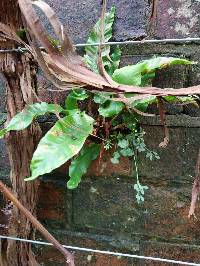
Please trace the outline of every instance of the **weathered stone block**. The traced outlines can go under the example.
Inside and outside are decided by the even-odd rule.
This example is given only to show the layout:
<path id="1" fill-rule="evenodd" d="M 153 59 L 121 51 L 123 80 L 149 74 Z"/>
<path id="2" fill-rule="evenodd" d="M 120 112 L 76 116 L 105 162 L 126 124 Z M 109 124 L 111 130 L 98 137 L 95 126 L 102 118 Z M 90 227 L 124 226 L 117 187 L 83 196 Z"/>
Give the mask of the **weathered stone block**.
<path id="1" fill-rule="evenodd" d="M 200 128 L 200 121 L 199 117 L 192 117 L 185 114 L 180 114 L 182 115 L 167 115 L 166 118 L 166 123 L 168 127 L 173 127 L 171 128 L 178 127 L 185 128 L 185 129 L 189 128 L 193 128 L 193 130 L 196 130 L 196 128 Z M 141 118 L 141 125 L 160 126 L 162 126 L 162 123 L 158 114 L 157 116 L 151 117 L 145 117 Z"/>
<path id="2" fill-rule="evenodd" d="M 0 72 L 0 93 L 5 93 L 5 87 L 4 84 L 5 86 L 3 77 Z"/>
<path id="3" fill-rule="evenodd" d="M 0 73 L 0 113 L 3 112 L 5 112 L 6 108 L 6 97 L 5 86 L 3 78 L 3 77 Z M 0 120 L 0 125 L 1 123 L 1 118 Z"/>
<path id="4" fill-rule="evenodd" d="M 5 112 L 6 110 L 6 94 L 2 93 L 0 93 L 0 112 Z"/>
<path id="5" fill-rule="evenodd" d="M 44 90 L 39 90 L 39 91 L 38 95 L 41 101 L 44 101 L 50 103 L 55 103 L 59 104 L 64 105 L 64 101 L 66 97 L 67 93 L 66 91 L 53 91 L 42 89 Z"/>
<path id="6" fill-rule="evenodd" d="M 92 253 L 76 252 L 74 253 L 75 261 L 75 265 L 78 266 L 140 266 L 137 262 L 133 260 L 120 257 L 97 254 Z M 45 248 L 42 252 L 38 261 L 44 266 L 63 266 L 65 262 L 61 254 L 57 253 L 59 252 L 52 248 Z"/>
<path id="7" fill-rule="evenodd" d="M 75 42 L 84 42 L 87 38 L 87 37 L 93 26 L 101 15 L 101 0 L 96 1 L 90 0 L 83 1 L 79 0 L 75 1 L 67 0 L 69 1 L 63 0 L 56 1 L 52 0 L 46 1 L 52 6 L 63 23 L 69 30 L 71 36 Z M 147 0 L 135 0 L 131 1 L 125 0 L 122 1 L 112 0 L 108 2 L 108 9 L 112 6 L 116 6 L 116 21 L 114 29 L 114 38 L 117 40 L 128 40 L 136 38 L 140 38 L 147 35 L 146 31 L 146 27 L 149 10 L 149 4 Z"/>
<path id="8" fill-rule="evenodd" d="M 105 178 L 94 178 L 90 180 L 85 179 L 73 193 L 73 209 L 74 207 L 73 217 L 74 225 L 78 230 L 85 231 L 99 232 L 108 234 L 112 233 L 117 235 L 125 233 L 143 232 L 144 226 L 144 212 L 146 211 L 142 206 L 138 206 L 135 199 L 135 194 L 134 185 L 135 181 L 134 177 L 132 179 L 118 178 L 115 179 L 111 178 L 103 179 Z"/>
<path id="9" fill-rule="evenodd" d="M 143 126 L 145 133 L 145 140 L 146 144 L 150 149 L 155 150 L 159 153 L 161 159 L 152 162 L 146 159 L 139 153 L 140 163 L 140 175 L 146 178 L 154 179 L 157 182 L 164 180 L 170 184 L 174 184 L 177 182 L 193 182 L 191 176 L 194 176 L 194 169 L 196 161 L 197 156 L 199 139 L 200 133 L 200 128 L 196 127 L 186 128 L 183 127 L 183 123 L 180 127 L 176 127 L 175 128 L 176 124 L 173 125 L 172 120 L 169 129 L 170 140 L 168 146 L 164 149 L 157 148 L 159 144 L 163 139 L 164 135 L 162 126 L 156 126 L 152 122 L 152 126 Z M 197 124 L 199 121 L 197 118 Z"/>
<path id="10" fill-rule="evenodd" d="M 8 226 L 8 221 L 10 214 L 10 209 L 8 204 L 6 204 L 6 201 L 1 192 L 0 194 L 0 234 L 6 234 Z"/>
<path id="11" fill-rule="evenodd" d="M 191 218 L 189 220 L 188 216 L 191 199 L 191 192 L 192 186 L 185 184 L 175 186 L 175 185 L 172 186 L 166 185 L 164 181 L 154 180 L 152 185 L 149 180 L 145 182 L 144 178 L 143 181 L 149 188 L 149 189 L 145 196 L 144 208 L 146 209 L 145 218 L 145 235 L 166 241 L 173 241 L 173 239 L 178 239 L 181 241 L 192 241 L 197 244 L 200 236 L 199 229 L 198 229 L 200 224 L 198 220 Z M 198 218 L 200 211 L 199 204 L 197 203 L 196 213 Z"/>
<path id="12" fill-rule="evenodd" d="M 94 235 L 68 232 L 64 231 L 65 232 L 60 232 L 55 236 L 59 239 L 61 243 L 64 243 L 68 245 L 94 249 L 95 250 L 108 250 L 118 252 L 130 253 L 138 254 L 139 248 L 139 243 L 132 242 L 126 241 L 121 240 L 121 248 L 119 243 L 121 239 L 118 239 L 101 235 Z M 133 266 L 139 266 L 138 260 L 133 259 L 124 257 L 116 256 L 112 256 L 91 252 L 87 252 L 75 250 L 74 252 L 75 262 L 77 266 Z M 61 254 L 57 252 L 54 248 L 50 247 L 40 248 L 37 251 L 38 259 L 40 263 L 45 263 L 41 265 L 53 266 L 56 265 L 60 266 L 64 264 L 64 260 Z M 129 247 L 132 246 L 132 250 L 130 252 Z"/>
<path id="13" fill-rule="evenodd" d="M 8 156 L 6 148 L 5 142 L 2 138 L 0 141 L 0 179 L 5 180 L 9 177 L 10 168 Z"/>
<path id="14" fill-rule="evenodd" d="M 142 238 L 145 236 L 153 236 L 157 238 L 170 239 L 178 238 L 186 240 L 192 240 L 197 242 L 200 236 L 199 231 L 199 221 L 188 217 L 191 198 L 191 192 L 192 184 L 187 185 L 183 183 L 175 185 L 176 181 L 172 182 L 171 186 L 164 180 L 141 178 L 141 183 L 147 185 L 149 189 L 145 194 L 145 199 L 144 203 L 139 205 L 136 203 L 134 185 L 134 177 L 133 180 L 107 181 L 102 180 L 90 182 L 85 180 L 73 194 L 73 225 L 75 229 L 85 232 L 89 231 L 95 233 L 97 232 L 109 235 L 110 234 L 117 236 L 122 235 L 126 235 L 133 239 L 137 238 Z M 199 217 L 200 209 L 197 202 L 197 207 L 196 211 L 197 217 Z"/>
<path id="15" fill-rule="evenodd" d="M 172 38 L 193 37 L 199 37 L 199 19 L 200 3 L 199 1 L 183 0 L 168 0 L 170 1 L 163 0 L 159 0 L 161 1 L 156 1 L 157 5 L 156 12 L 156 19 L 155 17 L 156 23 L 154 37 L 159 39 L 160 38 Z"/>
<path id="16" fill-rule="evenodd" d="M 178 65 L 176 66 L 172 66 L 166 69 L 160 70 L 157 71 L 155 79 L 154 78 L 153 83 L 152 85 L 157 87 L 164 88 L 178 88 L 187 87 L 189 75 L 188 74 L 188 69 L 190 69 L 186 66 L 182 66 Z M 165 56 L 169 56 L 167 55 L 162 55 Z"/>
<path id="17" fill-rule="evenodd" d="M 194 104 L 188 104 L 183 107 L 184 109 L 184 113 L 192 117 L 200 117 L 200 110 L 199 106 L 198 106 Z"/>
<path id="18" fill-rule="evenodd" d="M 200 259 L 200 248 L 199 246 L 195 246 L 184 244 L 179 245 L 177 244 L 171 243 L 153 242 L 147 241 L 141 243 L 141 255 L 156 257 L 182 261 L 189 262 L 199 263 Z M 144 261 L 139 265 L 144 266 L 153 266 L 151 265 L 160 266 L 168 266 L 169 264 L 170 263 L 158 262 L 154 262 L 150 260 L 151 261 Z"/>

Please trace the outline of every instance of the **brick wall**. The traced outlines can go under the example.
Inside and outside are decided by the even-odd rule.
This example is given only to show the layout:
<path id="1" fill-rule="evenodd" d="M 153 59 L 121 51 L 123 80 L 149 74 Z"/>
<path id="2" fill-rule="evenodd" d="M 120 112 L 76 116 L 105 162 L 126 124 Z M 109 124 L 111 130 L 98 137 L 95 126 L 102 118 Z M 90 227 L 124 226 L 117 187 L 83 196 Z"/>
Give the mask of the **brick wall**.
<path id="1" fill-rule="evenodd" d="M 145 140 L 148 146 L 157 150 L 160 155 L 161 159 L 155 162 L 149 162 L 141 156 L 139 166 L 141 179 L 149 188 L 143 205 L 137 205 L 134 192 L 134 174 L 133 161 L 124 158 L 116 167 L 109 162 L 109 153 L 100 165 L 96 161 L 75 191 L 66 190 L 66 175 L 67 165 L 49 175 L 44 176 L 41 181 L 38 209 L 38 217 L 60 241 L 67 244 L 100 249 L 126 252 L 144 255 L 198 262 L 200 261 L 199 230 L 199 220 L 187 218 L 191 195 L 191 190 L 200 137 L 200 111 L 194 107 L 167 106 L 167 121 L 170 133 L 170 142 L 166 150 L 159 150 L 158 145 L 163 138 L 163 130 L 158 117 L 142 119 L 142 124 L 146 132 Z M 152 1 L 144 0 L 121 1 L 111 0 L 109 6 L 115 5 L 117 10 L 117 19 L 114 32 L 114 40 L 127 40 L 149 36 L 153 38 L 171 38 L 194 37 L 199 35 L 199 20 L 200 2 L 188 0 L 157 0 L 157 9 Z M 92 26 L 100 15 L 101 1 L 48 0 L 67 27 L 75 42 L 84 42 Z M 139 46 L 126 45 L 122 47 L 123 54 L 121 64 L 130 64 L 153 55 L 164 55 L 183 56 L 195 61 L 200 61 L 200 52 L 198 44 L 174 45 L 150 45 L 144 44 Z M 164 87 L 164 86 L 177 88 L 200 83 L 199 64 L 195 68 L 175 67 L 163 72 L 159 72 L 154 82 L 156 86 Z M 166 265 L 168 264 L 139 261 L 93 254 L 75 252 L 77 265 L 103 266 L 148 265 Z M 39 260 L 49 266 L 54 265 L 64 265 L 63 258 L 52 248 L 38 247 L 37 251 Z M 0 165 L 5 164 L 5 148 L 2 140 Z M 44 94 L 40 96 L 51 101 L 56 95 Z M 6 176 L 8 167 L 0 168 L 0 176 Z M 200 218 L 200 209 L 198 205 L 196 213 Z M 4 111 L 1 102 L 0 112 Z"/>

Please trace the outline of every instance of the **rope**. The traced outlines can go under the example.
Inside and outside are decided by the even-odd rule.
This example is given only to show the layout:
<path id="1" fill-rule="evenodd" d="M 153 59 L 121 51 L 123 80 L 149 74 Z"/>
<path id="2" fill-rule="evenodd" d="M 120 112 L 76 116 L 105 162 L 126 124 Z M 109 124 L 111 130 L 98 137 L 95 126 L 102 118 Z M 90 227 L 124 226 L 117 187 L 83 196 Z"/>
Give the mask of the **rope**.
<path id="1" fill-rule="evenodd" d="M 106 251 L 90 249 L 91 248 L 85 248 L 70 246 L 63 245 L 63 247 L 67 248 L 67 249 L 80 251 L 96 253 L 102 254 L 115 256 L 122 257 L 136 258 L 137 259 L 148 260 L 162 262 L 170 263 L 174 264 L 185 265 L 196 266 L 200 266 L 200 264 L 198 263 L 186 262 L 168 259 L 152 257 L 136 255 L 129 254 L 116 252 Z M 46 242 L 37 241 L 33 240 L 21 239 L 22 238 L 4 236 L 0 235 L 0 239 L 6 239 L 24 242 L 40 245 L 54 246 L 53 245 L 53 244 Z"/>
<path id="2" fill-rule="evenodd" d="M 133 45 L 152 44 L 186 44 L 196 42 L 200 42 L 200 37 L 195 37 L 197 38 L 191 38 L 173 39 L 168 39 L 152 40 L 130 41 L 119 41 L 107 42 L 100 44 L 103 45 L 111 45 L 109 46 L 118 45 L 129 45 L 129 44 Z M 22 53 L 27 51 L 29 51 L 25 48 L 18 47 L 20 48 L 12 49 L 0 49 L 0 53 L 21 52 Z M 73 46 L 78 47 L 97 46 L 101 45 L 99 44 L 101 43 L 95 43 L 91 44 L 87 43 L 80 43 Z M 44 47 L 40 47 L 41 50 L 44 50 Z"/>

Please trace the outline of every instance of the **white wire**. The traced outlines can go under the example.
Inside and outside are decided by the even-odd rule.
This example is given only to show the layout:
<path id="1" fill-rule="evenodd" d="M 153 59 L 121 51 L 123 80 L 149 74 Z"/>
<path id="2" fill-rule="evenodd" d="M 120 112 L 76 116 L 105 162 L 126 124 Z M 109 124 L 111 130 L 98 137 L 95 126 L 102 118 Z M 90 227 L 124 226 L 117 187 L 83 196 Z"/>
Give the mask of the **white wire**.
<path id="1" fill-rule="evenodd" d="M 155 261 L 182 265 L 199 266 L 200 266 L 200 263 L 196 263 L 180 261 L 168 259 L 152 257 L 137 255 L 128 254 L 124 253 L 115 252 L 98 250 L 93 250 L 95 249 L 76 247 L 72 246 L 62 245 L 64 247 L 71 250 L 75 250 L 87 252 L 97 253 L 102 254 L 115 256 L 122 257 L 126 257 L 139 259 Z M 6 239 L 18 241 L 31 243 L 33 244 L 44 245 L 53 246 L 53 244 L 47 242 L 43 242 L 34 240 L 29 240 L 15 237 L 11 237 L 5 236 L 0 235 L 0 239 Z"/>
<path id="2" fill-rule="evenodd" d="M 111 45 L 109 46 L 118 45 L 127 45 L 132 44 L 130 45 L 149 44 L 178 44 L 178 43 L 182 44 L 186 44 L 196 42 L 200 42 L 200 37 L 195 37 L 197 38 L 190 38 L 172 39 L 146 39 L 138 41 L 138 40 L 124 41 L 120 41 L 106 42 L 101 44 L 103 45 Z M 23 52 L 21 53 L 28 51 L 26 48 L 18 47 L 19 48 L 9 49 L 0 49 L 0 53 L 17 52 Z M 87 43 L 77 43 L 79 44 L 75 44 L 74 47 L 80 47 L 95 46 L 99 46 L 100 44 L 101 43 L 91 43 L 93 44 Z M 44 47 L 40 47 L 41 50 L 44 50 Z"/>
<path id="3" fill-rule="evenodd" d="M 136 40 L 124 41 L 120 41 L 106 42 L 101 44 L 103 45 L 126 45 L 130 44 L 134 45 L 143 44 L 163 44 L 172 43 L 170 44 L 176 43 L 180 43 L 185 44 L 194 42 L 198 42 L 200 41 L 200 37 L 195 37 L 197 38 L 189 38 L 171 39 L 150 39 Z M 101 43 L 91 43 L 93 44 L 87 43 L 79 43 L 81 44 L 76 44 L 73 46 L 78 47 L 95 46 L 99 46 L 100 44 Z"/>

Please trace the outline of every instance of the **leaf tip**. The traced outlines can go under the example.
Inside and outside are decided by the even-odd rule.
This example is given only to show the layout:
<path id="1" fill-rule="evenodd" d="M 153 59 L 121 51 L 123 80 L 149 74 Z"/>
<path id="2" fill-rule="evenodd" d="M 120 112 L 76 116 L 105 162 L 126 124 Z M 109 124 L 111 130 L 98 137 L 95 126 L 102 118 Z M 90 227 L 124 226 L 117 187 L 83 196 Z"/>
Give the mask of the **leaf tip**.
<path id="1" fill-rule="evenodd" d="M 78 187 L 78 186 L 80 182 L 79 183 L 73 182 L 71 182 L 70 179 L 67 183 L 67 188 L 71 190 L 72 190 Z"/>
<path id="2" fill-rule="evenodd" d="M 36 179 L 38 177 L 36 176 L 30 176 L 32 177 L 28 177 L 24 179 L 25 182 L 30 181 L 32 181 Z"/>

